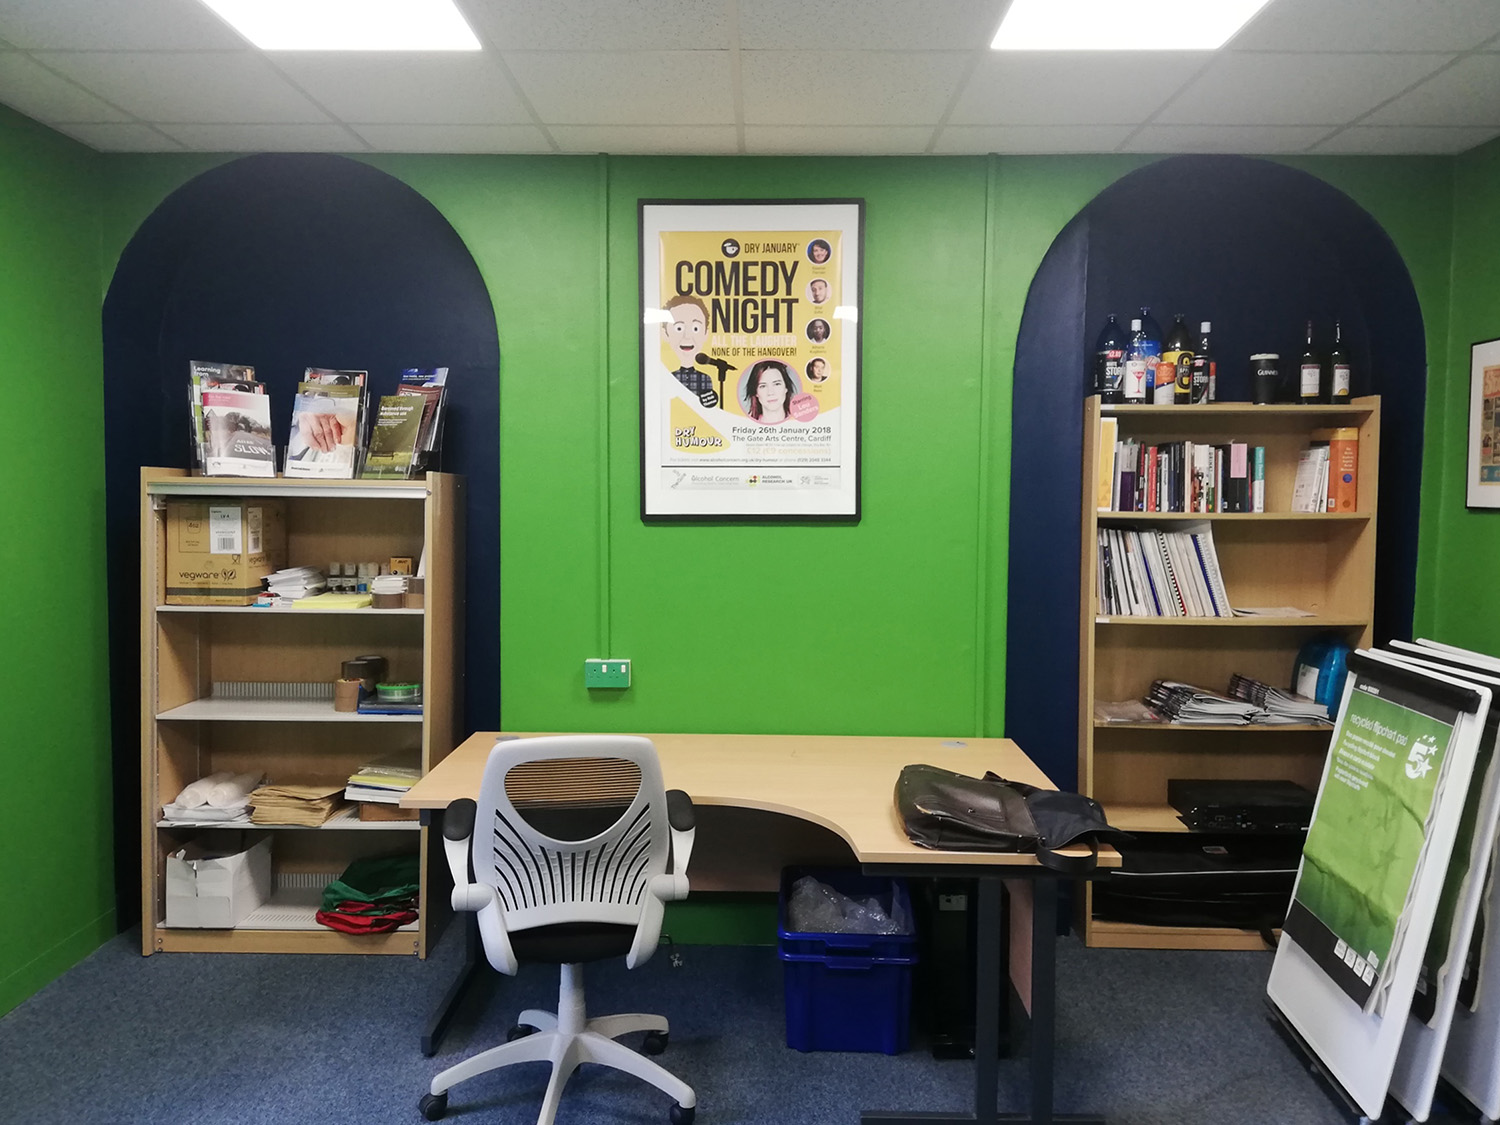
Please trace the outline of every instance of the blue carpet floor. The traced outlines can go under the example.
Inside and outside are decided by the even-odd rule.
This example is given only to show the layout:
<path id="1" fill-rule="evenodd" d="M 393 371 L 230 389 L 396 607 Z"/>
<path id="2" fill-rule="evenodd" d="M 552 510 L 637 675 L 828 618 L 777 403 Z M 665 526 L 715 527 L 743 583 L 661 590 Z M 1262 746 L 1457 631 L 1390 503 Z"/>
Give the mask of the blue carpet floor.
<path id="1" fill-rule="evenodd" d="M 417 1102 L 435 1072 L 500 1040 L 522 1007 L 554 1008 L 556 971 L 530 966 L 512 981 L 484 970 L 433 1059 L 419 1054 L 419 1032 L 462 957 L 461 929 L 451 925 L 431 959 L 177 954 L 140 957 L 138 935 L 122 935 L 0 1020 L 0 1122 L 49 1123 L 418 1124 Z M 1266 1022 L 1262 1000 L 1270 954 L 1089 950 L 1070 938 L 1060 943 L 1057 1109 L 1105 1113 L 1112 1125 L 1335 1125 L 1348 1120 Z M 664 1013 L 672 1023 L 671 1047 L 661 1060 L 697 1089 L 699 1125 L 856 1125 L 859 1109 L 958 1110 L 972 1107 L 972 1063 L 933 1060 L 916 1034 L 912 1050 L 900 1056 L 796 1052 L 785 1047 L 780 964 L 771 948 L 693 946 L 675 968 L 664 951 L 632 974 L 615 962 L 588 967 L 590 1013 L 643 1010 Z M 665 1125 L 670 1100 L 643 1084 L 599 1067 L 584 1067 L 567 1086 L 558 1122 Z M 533 1123 L 547 1079 L 546 1064 L 529 1064 L 462 1083 L 450 1095 L 449 1120 L 509 1124 Z M 1025 1058 L 1001 1062 L 1000 1108 L 1024 1109 Z"/>

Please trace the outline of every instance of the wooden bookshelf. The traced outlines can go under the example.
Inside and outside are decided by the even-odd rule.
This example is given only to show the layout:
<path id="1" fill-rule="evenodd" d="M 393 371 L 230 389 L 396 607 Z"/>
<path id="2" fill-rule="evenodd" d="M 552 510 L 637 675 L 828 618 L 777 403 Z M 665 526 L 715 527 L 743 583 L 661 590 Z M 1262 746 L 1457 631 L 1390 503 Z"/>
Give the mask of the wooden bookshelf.
<path id="1" fill-rule="evenodd" d="M 1091 397 L 1085 406 L 1080 599 L 1079 789 L 1103 803 L 1112 823 L 1130 832 L 1176 834 L 1187 831 L 1165 797 L 1169 778 L 1290 779 L 1316 790 L 1332 728 L 1310 723 L 1254 727 L 1096 721 L 1093 703 L 1143 697 L 1155 679 L 1175 679 L 1223 692 L 1234 672 L 1284 687 L 1300 647 L 1313 637 L 1335 633 L 1355 648 L 1372 643 L 1380 403 L 1370 396 L 1339 406 L 1213 404 L 1192 406 L 1106 405 Z M 1097 511 L 1099 459 L 1111 454 L 1098 448 L 1101 416 L 1117 419 L 1120 438 L 1153 443 L 1186 440 L 1211 443 L 1242 442 L 1266 447 L 1266 512 L 1212 514 Z M 1097 531 L 1100 526 L 1139 528 L 1209 520 L 1230 603 L 1241 606 L 1290 606 L 1313 613 L 1312 617 L 1162 618 L 1101 615 L 1098 596 Z M 1301 513 L 1289 511 L 1297 462 L 1314 429 L 1353 426 L 1360 430 L 1357 512 Z M 1087 944 L 1119 948 L 1254 949 L 1265 947 L 1258 933 L 1225 928 L 1141 925 L 1096 918 L 1091 886 L 1081 897 L 1079 925 Z"/>
<path id="2" fill-rule="evenodd" d="M 428 893 L 441 851 L 415 821 L 360 821 L 349 811 L 312 830 L 301 826 L 183 826 L 162 823 L 162 809 L 187 783 L 217 770 L 262 771 L 275 783 L 336 783 L 376 757 L 405 754 L 428 771 L 459 741 L 462 478 L 444 474 L 394 481 L 339 481 L 197 477 L 173 469 L 142 469 L 141 513 L 142 709 L 141 803 L 142 952 L 370 953 L 426 956 L 448 911 L 444 895 Z M 172 498 L 234 499 L 272 497 L 285 505 L 288 566 L 420 556 L 426 551 L 425 598 L 421 609 L 323 611 L 165 604 L 167 505 Z M 172 928 L 165 921 L 165 858 L 195 839 L 210 844 L 230 829 L 272 836 L 273 897 L 234 929 Z M 417 853 L 423 874 L 417 921 L 388 934 L 349 935 L 320 926 L 314 919 L 322 887 L 357 857 Z M 344 660 L 365 652 L 387 656 L 390 680 L 423 684 L 422 714 L 375 715 L 333 711 L 330 686 Z"/>

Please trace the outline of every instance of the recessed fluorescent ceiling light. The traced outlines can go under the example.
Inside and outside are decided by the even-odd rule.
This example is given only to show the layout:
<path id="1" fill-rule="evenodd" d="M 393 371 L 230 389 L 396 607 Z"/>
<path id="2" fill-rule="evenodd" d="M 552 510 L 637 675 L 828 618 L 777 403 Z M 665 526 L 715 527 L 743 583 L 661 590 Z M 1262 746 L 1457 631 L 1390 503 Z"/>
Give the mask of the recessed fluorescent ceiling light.
<path id="1" fill-rule="evenodd" d="M 992 49 L 1054 51 L 1213 50 L 1222 46 L 1262 8 L 1269 0 L 1013 0 L 991 45 Z"/>
<path id="2" fill-rule="evenodd" d="M 451 0 L 202 0 L 210 8 L 259 49 L 281 51 L 480 51 L 481 45 Z"/>

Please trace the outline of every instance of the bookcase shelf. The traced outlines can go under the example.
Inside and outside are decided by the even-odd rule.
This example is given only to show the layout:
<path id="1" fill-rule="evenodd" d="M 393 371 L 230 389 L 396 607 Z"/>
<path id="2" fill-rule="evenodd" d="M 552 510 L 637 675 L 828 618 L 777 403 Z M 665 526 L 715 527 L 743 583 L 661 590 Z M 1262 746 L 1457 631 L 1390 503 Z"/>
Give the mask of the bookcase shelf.
<path id="1" fill-rule="evenodd" d="M 174 469 L 142 469 L 141 508 L 142 719 L 141 802 L 142 952 L 370 953 L 426 956 L 447 914 L 446 895 L 429 893 L 441 851 L 418 821 L 360 821 L 351 809 L 316 827 L 283 825 L 173 825 L 162 821 L 162 809 L 187 783 L 216 771 L 259 772 L 278 784 L 339 784 L 360 766 L 397 755 L 428 771 L 459 742 L 461 566 L 463 480 L 438 472 L 409 480 L 365 481 L 194 477 Z M 166 604 L 167 505 L 177 499 L 230 502 L 251 498 L 275 499 L 285 508 L 286 566 L 426 555 L 424 608 L 309 610 Z M 233 930 L 166 926 L 165 858 L 195 840 L 213 846 L 226 838 L 228 829 L 272 838 L 272 899 Z M 321 889 L 357 858 L 415 854 L 421 871 L 417 921 L 389 934 L 343 934 L 314 921 Z M 334 711 L 331 692 L 343 661 L 370 652 L 387 657 L 389 681 L 422 683 L 423 713 L 382 715 Z"/>
<path id="2" fill-rule="evenodd" d="M 1135 834 L 1183 834 L 1188 832 L 1166 800 L 1167 781 L 1174 778 L 1292 780 L 1316 789 L 1332 731 L 1322 724 L 1248 726 L 1099 721 L 1094 718 L 1094 702 L 1142 698 L 1155 679 L 1180 680 L 1222 692 L 1235 672 L 1284 687 L 1290 683 L 1296 653 L 1306 641 L 1322 634 L 1335 634 L 1357 648 L 1373 641 L 1375 537 L 1377 525 L 1380 401 L 1370 396 L 1339 407 L 1226 403 L 1191 406 L 1105 405 L 1091 397 L 1085 406 L 1080 594 L 1079 789 L 1103 804 L 1112 823 Z M 1101 417 L 1115 418 L 1119 437 L 1148 444 L 1160 441 L 1241 442 L 1266 447 L 1266 513 L 1222 514 L 1098 511 L 1098 467 L 1113 452 L 1099 449 Z M 1291 606 L 1314 614 L 1308 617 L 1137 617 L 1099 613 L 1097 531 L 1102 525 L 1135 529 L 1210 520 L 1214 544 L 1232 606 Z M 1289 511 L 1297 460 L 1315 429 L 1348 425 L 1359 429 L 1358 509 L 1352 513 L 1296 513 Z M 1264 949 L 1260 935 L 1239 929 L 1147 925 L 1095 917 L 1092 884 L 1081 895 L 1079 926 L 1088 945 L 1113 947 Z"/>

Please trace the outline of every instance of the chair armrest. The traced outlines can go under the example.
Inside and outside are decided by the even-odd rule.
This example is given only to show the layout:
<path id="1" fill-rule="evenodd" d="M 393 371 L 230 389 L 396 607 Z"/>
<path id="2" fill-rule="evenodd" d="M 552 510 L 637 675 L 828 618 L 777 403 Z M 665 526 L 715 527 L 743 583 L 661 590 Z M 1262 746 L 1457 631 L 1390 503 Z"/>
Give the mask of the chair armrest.
<path id="1" fill-rule="evenodd" d="M 682 893 L 671 896 L 677 899 L 686 898 L 686 874 L 695 836 L 695 810 L 689 794 L 681 790 L 666 791 L 668 817 L 671 839 L 672 875 L 683 879 Z"/>
<path id="2" fill-rule="evenodd" d="M 474 826 L 477 808 L 475 800 L 464 798 L 450 803 L 444 811 L 442 818 L 442 833 L 444 840 L 444 850 L 455 890 L 470 884 L 469 861 L 470 840 Z M 455 909 L 461 909 L 455 902 Z"/>

